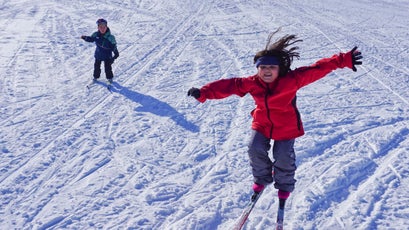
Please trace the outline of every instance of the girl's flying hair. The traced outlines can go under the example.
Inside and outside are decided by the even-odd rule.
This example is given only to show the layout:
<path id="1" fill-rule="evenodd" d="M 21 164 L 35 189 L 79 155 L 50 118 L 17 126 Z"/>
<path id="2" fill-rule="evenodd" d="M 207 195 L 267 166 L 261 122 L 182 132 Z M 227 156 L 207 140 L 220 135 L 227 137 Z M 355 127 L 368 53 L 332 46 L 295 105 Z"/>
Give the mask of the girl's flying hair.
<path id="1" fill-rule="evenodd" d="M 254 57 L 254 64 L 260 57 L 267 56 L 274 56 L 280 60 L 279 69 L 280 67 L 279 76 L 283 76 L 287 74 L 290 69 L 291 64 L 294 58 L 294 57 L 299 58 L 299 53 L 296 51 L 300 48 L 296 46 L 290 47 L 296 43 L 302 41 L 301 39 L 297 39 L 296 35 L 287 35 L 281 38 L 277 42 L 272 43 L 272 39 L 275 34 L 279 32 L 281 28 L 280 28 L 268 35 L 267 43 L 265 49 L 258 52 L 256 54 Z"/>

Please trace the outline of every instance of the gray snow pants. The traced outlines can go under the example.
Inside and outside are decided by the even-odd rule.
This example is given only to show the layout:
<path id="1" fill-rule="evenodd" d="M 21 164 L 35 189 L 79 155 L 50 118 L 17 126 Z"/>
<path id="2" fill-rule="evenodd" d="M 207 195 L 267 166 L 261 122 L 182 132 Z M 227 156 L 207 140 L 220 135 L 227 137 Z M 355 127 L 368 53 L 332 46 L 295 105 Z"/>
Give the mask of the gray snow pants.
<path id="1" fill-rule="evenodd" d="M 294 149 L 294 145 L 295 139 L 285 140 L 275 140 L 273 147 L 273 157 L 274 161 L 273 163 L 267 154 L 271 147 L 270 143 L 270 139 L 266 137 L 262 134 L 254 130 L 249 145 L 248 153 L 255 183 L 266 185 L 275 181 L 274 187 L 280 190 L 291 192 L 294 190 L 295 183 L 296 159 Z M 274 167 L 274 174 L 272 173 Z"/>

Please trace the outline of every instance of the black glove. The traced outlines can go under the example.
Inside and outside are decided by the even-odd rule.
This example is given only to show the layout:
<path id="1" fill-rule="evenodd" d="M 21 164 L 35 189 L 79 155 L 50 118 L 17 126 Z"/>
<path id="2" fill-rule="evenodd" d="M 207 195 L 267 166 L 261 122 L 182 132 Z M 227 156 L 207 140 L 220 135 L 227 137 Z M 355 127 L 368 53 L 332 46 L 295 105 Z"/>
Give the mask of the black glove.
<path id="1" fill-rule="evenodd" d="M 352 57 L 352 69 L 355 73 L 357 70 L 355 66 L 356 65 L 361 65 L 362 63 L 362 61 L 358 61 L 363 58 L 360 51 L 356 51 L 357 47 L 356 45 L 351 51 Z"/>
<path id="2" fill-rule="evenodd" d="M 87 36 L 83 35 L 82 34 L 81 39 L 85 40 L 87 38 L 85 37 Z"/>
<path id="3" fill-rule="evenodd" d="M 114 54 L 113 59 L 117 59 L 119 56 L 119 52 L 116 47 L 113 52 L 114 52 Z"/>
<path id="4" fill-rule="evenodd" d="M 111 64 L 113 64 L 116 58 L 117 59 L 119 57 L 119 53 L 116 47 L 113 51 L 114 52 L 114 56 L 112 57 L 110 61 L 111 61 Z"/>
<path id="5" fill-rule="evenodd" d="M 188 94 L 186 95 L 191 96 L 197 99 L 200 97 L 200 90 L 197 88 L 192 87 L 192 88 L 188 90 Z"/>

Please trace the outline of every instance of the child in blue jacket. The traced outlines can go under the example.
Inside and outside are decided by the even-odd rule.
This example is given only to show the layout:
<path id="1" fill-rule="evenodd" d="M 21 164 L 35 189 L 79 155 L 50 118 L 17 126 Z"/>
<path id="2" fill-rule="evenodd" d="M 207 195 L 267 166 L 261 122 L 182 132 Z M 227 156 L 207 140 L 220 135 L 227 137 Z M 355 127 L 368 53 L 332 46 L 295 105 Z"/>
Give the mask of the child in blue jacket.
<path id="1" fill-rule="evenodd" d="M 113 78 L 112 65 L 114 61 L 120 55 L 117 49 L 116 42 L 114 35 L 112 35 L 105 19 L 98 19 L 97 21 L 98 31 L 94 32 L 91 36 L 86 36 L 82 35 L 81 38 L 88 42 L 95 42 L 96 46 L 94 57 L 95 57 L 94 70 L 93 76 L 95 80 L 99 78 L 101 73 L 101 63 L 104 62 L 104 66 L 106 77 L 110 83 Z M 114 56 L 111 56 L 113 52 Z"/>

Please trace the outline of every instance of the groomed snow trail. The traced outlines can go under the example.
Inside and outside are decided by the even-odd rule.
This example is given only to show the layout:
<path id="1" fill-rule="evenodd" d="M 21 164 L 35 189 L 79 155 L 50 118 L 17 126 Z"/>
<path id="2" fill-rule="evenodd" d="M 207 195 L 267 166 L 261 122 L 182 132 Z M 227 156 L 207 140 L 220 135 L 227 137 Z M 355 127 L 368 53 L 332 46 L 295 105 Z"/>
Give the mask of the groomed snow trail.
<path id="1" fill-rule="evenodd" d="M 403 0 L 345 1 L 339 3 L 324 1 L 221 1 L 70 1 L 28 1 L 0 2 L 1 43 L 0 114 L 0 226 L 13 229 L 230 229 L 251 195 L 252 178 L 246 153 L 251 121 L 250 112 L 254 106 L 251 97 L 232 97 L 200 104 L 186 95 L 187 90 L 221 78 L 250 75 L 256 73 L 252 61 L 255 52 L 264 48 L 268 34 L 281 26 L 283 34 L 296 34 L 304 41 L 300 44 L 301 58 L 294 61 L 294 68 L 312 63 L 320 58 L 347 51 L 356 45 L 363 52 L 364 63 L 356 73 L 348 69 L 339 70 L 298 92 L 298 104 L 307 134 L 296 141 L 298 169 L 296 189 L 288 201 L 285 224 L 287 229 L 402 229 L 409 225 L 409 159 L 407 155 L 409 148 L 409 81 L 408 2 Z M 96 30 L 95 20 L 104 16 L 117 40 L 120 56 L 113 65 L 115 77 L 112 93 L 98 85 L 86 90 L 92 75 L 94 45 L 78 39 L 82 34 L 89 35 Z M 250 217 L 245 229 L 267 229 L 274 225 L 277 204 L 276 191 L 271 185 L 266 190 Z"/>

